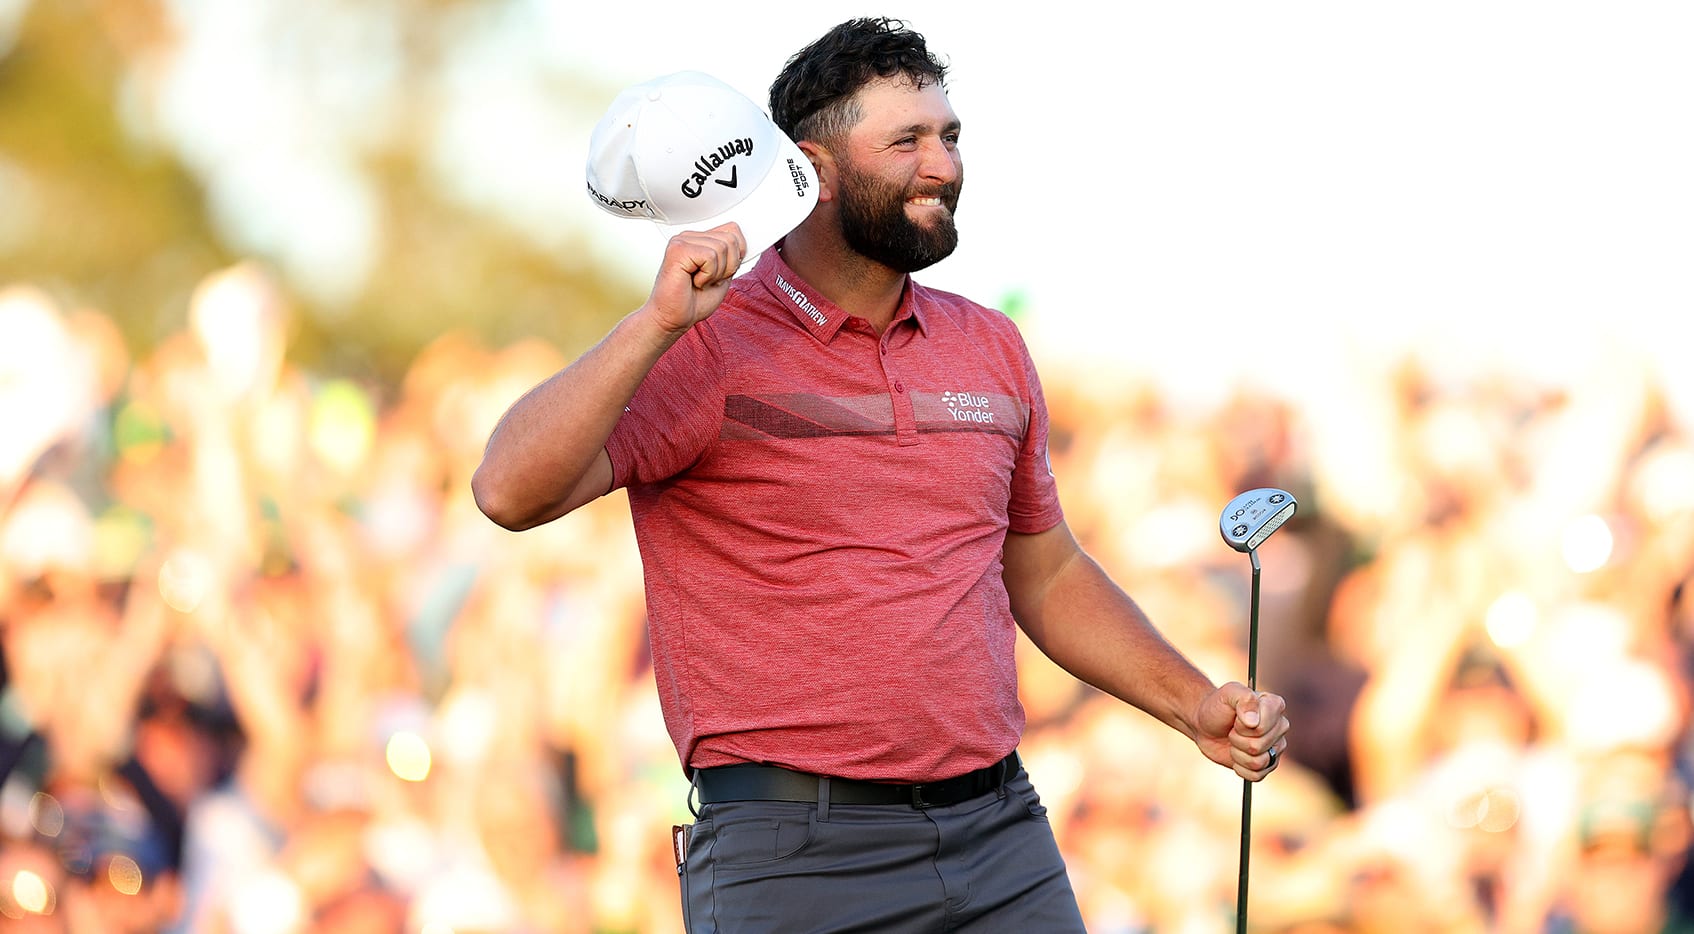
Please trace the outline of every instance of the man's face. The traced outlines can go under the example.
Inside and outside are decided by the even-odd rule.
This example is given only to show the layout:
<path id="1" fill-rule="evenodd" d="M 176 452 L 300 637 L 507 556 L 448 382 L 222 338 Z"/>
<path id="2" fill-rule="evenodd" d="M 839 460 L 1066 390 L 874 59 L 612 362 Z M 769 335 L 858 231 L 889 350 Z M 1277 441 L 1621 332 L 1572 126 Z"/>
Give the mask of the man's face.
<path id="1" fill-rule="evenodd" d="M 857 95 L 864 116 L 849 133 L 847 144 L 837 156 L 839 208 L 845 240 L 856 252 L 900 272 L 915 272 L 946 258 L 958 246 L 954 216 L 962 183 L 962 161 L 957 148 L 960 125 L 943 90 L 934 84 L 918 90 L 909 82 L 901 78 L 876 80 Z"/>

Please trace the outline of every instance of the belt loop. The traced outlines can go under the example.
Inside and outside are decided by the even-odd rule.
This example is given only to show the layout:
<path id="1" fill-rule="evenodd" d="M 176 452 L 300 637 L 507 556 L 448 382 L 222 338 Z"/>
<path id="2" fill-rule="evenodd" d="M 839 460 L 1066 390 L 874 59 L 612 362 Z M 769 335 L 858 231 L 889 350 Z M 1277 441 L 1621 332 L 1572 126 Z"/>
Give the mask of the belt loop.
<path id="1" fill-rule="evenodd" d="M 690 772 L 690 785 L 688 793 L 685 800 L 691 814 L 698 820 L 701 815 L 694 802 L 697 793 L 699 789 L 699 783 L 700 769 L 692 769 Z"/>
<path id="2" fill-rule="evenodd" d="M 818 820 L 827 822 L 829 818 L 830 794 L 830 777 L 824 776 L 818 778 Z"/>
<path id="3" fill-rule="evenodd" d="M 998 774 L 998 780 L 996 786 L 996 793 L 998 798 L 1003 800 L 1006 795 L 1006 785 L 1010 777 L 1010 764 L 1015 753 L 1009 755 L 998 762 L 996 766 Z"/>

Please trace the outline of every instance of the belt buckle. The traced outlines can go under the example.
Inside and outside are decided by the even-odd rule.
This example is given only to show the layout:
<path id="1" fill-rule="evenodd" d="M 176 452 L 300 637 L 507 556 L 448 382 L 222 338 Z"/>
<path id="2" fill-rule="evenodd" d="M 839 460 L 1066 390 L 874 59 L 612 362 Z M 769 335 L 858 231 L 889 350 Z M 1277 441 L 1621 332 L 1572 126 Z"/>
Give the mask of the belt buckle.
<path id="1" fill-rule="evenodd" d="M 937 805 L 936 803 L 924 801 L 923 792 L 925 785 L 921 784 L 915 784 L 910 787 L 911 795 L 911 805 L 914 809 L 921 810 L 928 809 Z"/>

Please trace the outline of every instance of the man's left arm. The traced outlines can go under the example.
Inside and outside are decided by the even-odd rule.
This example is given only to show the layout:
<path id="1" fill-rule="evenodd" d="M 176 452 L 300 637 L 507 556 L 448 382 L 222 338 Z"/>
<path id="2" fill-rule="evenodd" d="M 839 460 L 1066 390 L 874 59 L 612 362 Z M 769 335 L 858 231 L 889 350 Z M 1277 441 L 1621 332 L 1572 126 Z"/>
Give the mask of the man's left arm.
<path id="1" fill-rule="evenodd" d="M 1008 533 L 1004 550 L 1004 579 L 1016 621 L 1037 647 L 1072 675 L 1144 711 L 1191 738 L 1204 755 L 1249 780 L 1260 780 L 1275 767 L 1268 751 L 1285 749 L 1288 725 L 1281 696 L 1254 692 L 1236 681 L 1217 686 L 1165 639 L 1130 596 L 1082 549 L 1063 520 L 1049 530 L 1033 534 Z"/>

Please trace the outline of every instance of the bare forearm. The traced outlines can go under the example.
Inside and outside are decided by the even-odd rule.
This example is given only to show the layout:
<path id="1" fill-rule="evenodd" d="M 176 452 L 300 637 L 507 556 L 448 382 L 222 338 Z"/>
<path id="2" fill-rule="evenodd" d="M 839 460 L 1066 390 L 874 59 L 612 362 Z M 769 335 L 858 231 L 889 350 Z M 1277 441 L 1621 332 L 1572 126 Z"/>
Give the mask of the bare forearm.
<path id="1" fill-rule="evenodd" d="M 1137 604 L 1086 554 L 1078 551 L 1061 567 L 1046 586 L 1025 595 L 1012 606 L 1019 623 L 1039 649 L 1073 676 L 1137 707 L 1192 738 L 1196 735 L 1195 715 L 1203 698 L 1215 689 L 1211 681 L 1160 634 Z"/>
<path id="2" fill-rule="evenodd" d="M 593 477 L 593 468 L 623 410 L 657 360 L 681 335 L 658 326 L 639 311 L 621 320 L 605 338 L 570 365 L 525 394 L 504 414 L 491 436 L 471 485 L 481 511 L 503 527 L 521 529 L 545 523 L 604 493 L 611 477 Z"/>
<path id="3" fill-rule="evenodd" d="M 512 406 L 496 426 L 471 484 L 479 508 L 499 525 L 516 531 L 548 522 L 609 491 L 613 475 L 604 448 L 625 407 L 660 357 L 689 329 L 711 315 L 725 297 L 747 248 L 738 226 L 731 222 L 708 230 L 679 233 L 669 240 L 648 302 L 618 323 L 610 334 L 571 365 L 537 386 Z"/>

